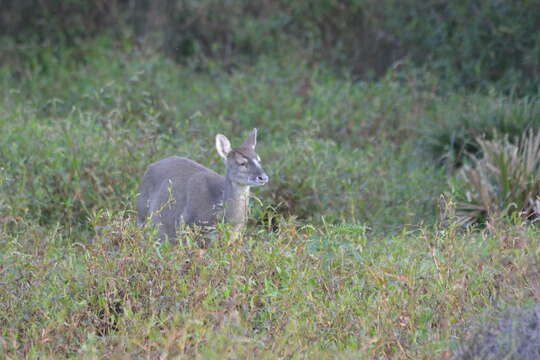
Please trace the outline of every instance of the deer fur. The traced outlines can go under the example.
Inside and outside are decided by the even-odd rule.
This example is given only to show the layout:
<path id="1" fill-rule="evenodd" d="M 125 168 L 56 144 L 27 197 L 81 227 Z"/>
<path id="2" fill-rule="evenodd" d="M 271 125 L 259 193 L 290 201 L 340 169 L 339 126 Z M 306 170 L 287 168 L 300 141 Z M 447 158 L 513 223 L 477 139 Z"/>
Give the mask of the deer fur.
<path id="1" fill-rule="evenodd" d="M 137 201 L 138 220 L 140 224 L 144 224 L 148 218 L 160 228 L 158 236 L 161 240 L 166 236 L 173 240 L 176 236 L 177 228 L 182 224 L 189 226 L 212 227 L 218 222 L 222 220 L 232 225 L 234 233 L 237 234 L 243 230 L 247 222 L 250 188 L 256 186 L 261 186 L 267 183 L 268 177 L 260 164 L 260 158 L 255 152 L 257 129 L 253 129 L 249 136 L 240 147 L 232 149 L 229 140 L 222 134 L 216 134 L 216 148 L 219 155 L 224 159 L 226 166 L 226 175 L 222 176 L 198 163 L 186 158 L 174 156 L 161 160 L 150 165 L 143 176 Z"/>

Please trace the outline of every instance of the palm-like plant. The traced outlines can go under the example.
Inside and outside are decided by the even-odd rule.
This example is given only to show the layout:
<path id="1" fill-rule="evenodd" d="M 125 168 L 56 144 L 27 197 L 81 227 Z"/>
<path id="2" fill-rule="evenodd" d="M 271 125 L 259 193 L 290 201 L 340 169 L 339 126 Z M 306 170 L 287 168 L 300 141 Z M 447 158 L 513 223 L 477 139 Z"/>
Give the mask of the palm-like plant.
<path id="1" fill-rule="evenodd" d="M 481 149 L 481 157 L 473 156 L 470 164 L 464 166 L 460 172 L 460 176 L 465 182 L 464 192 L 456 207 L 456 214 L 461 224 L 480 223 L 495 216 L 517 214 L 530 221 L 537 221 L 540 217 L 540 149 L 540 131 L 535 133 L 531 128 L 524 133 L 516 144 L 512 144 L 507 137 L 493 140 L 476 139 Z"/>

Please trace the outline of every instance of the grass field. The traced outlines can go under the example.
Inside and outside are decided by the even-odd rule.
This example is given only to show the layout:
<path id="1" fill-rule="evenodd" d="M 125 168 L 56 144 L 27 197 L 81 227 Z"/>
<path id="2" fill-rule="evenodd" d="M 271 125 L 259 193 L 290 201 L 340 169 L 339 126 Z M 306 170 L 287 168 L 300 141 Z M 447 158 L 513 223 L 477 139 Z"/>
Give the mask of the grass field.
<path id="1" fill-rule="evenodd" d="M 464 184 L 449 161 L 463 155 L 453 149 L 460 139 L 506 123 L 518 127 L 536 115 L 536 98 L 521 100 L 496 94 L 440 92 L 442 85 L 427 73 L 390 73 L 378 82 L 356 82 L 321 66 L 310 65 L 298 57 L 274 59 L 261 57 L 256 64 L 227 73 L 216 67 L 203 72 L 131 46 L 97 39 L 80 54 L 41 51 L 36 60 L 5 65 L 0 68 L 0 349 L 4 358 L 256 358 L 428 359 L 451 358 L 470 329 L 508 307 L 532 306 L 540 298 L 540 231 L 517 218 L 499 220 L 484 227 L 465 229 L 456 226 L 451 209 Z M 208 248 L 186 238 L 186 246 L 154 242 L 152 228 L 138 229 L 133 208 L 140 178 L 148 164 L 170 155 L 184 155 L 222 172 L 224 168 L 213 146 L 215 133 L 223 132 L 236 144 L 255 126 L 259 129 L 258 150 L 271 183 L 254 191 L 250 225 L 244 239 L 233 241 L 226 230 Z M 451 215 L 441 220 L 439 214 L 445 211 Z"/>

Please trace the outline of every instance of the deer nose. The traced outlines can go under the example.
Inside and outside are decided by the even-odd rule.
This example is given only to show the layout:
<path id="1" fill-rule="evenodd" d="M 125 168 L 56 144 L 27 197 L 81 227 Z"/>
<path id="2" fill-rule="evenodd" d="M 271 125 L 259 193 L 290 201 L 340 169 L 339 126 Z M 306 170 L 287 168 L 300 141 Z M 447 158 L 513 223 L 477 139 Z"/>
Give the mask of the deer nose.
<path id="1" fill-rule="evenodd" d="M 262 174 L 258 176 L 257 177 L 256 179 L 258 183 L 262 183 L 263 184 L 267 182 L 268 182 L 269 179 L 267 175 L 266 174 Z"/>

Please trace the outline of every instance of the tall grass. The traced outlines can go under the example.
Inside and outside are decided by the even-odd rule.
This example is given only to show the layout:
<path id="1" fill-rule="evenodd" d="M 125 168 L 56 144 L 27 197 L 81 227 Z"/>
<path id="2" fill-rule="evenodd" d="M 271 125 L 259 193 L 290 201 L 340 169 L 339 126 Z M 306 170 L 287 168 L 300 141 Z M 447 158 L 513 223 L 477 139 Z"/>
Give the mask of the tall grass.
<path id="1" fill-rule="evenodd" d="M 91 234 L 86 238 L 67 239 L 54 227 L 42 231 L 30 224 L 16 235 L 3 232 L 1 246 L 3 278 L 0 306 L 2 350 L 7 357 L 98 356 L 234 358 L 238 356 L 250 358 L 312 357 L 375 358 L 445 358 L 464 329 L 460 324 L 491 307 L 513 303 L 528 304 L 531 297 L 538 299 L 538 289 L 530 276 L 537 268 L 533 260 L 540 236 L 532 229 L 499 230 L 491 234 L 459 234 L 452 230 L 434 233 L 424 230 L 403 233 L 389 237 L 372 237 L 363 226 L 340 225 L 316 228 L 282 220 L 276 234 L 255 228 L 241 241 L 232 242 L 226 235 L 203 249 L 188 240 L 184 246 L 158 245 L 146 239 L 128 214 L 102 212 L 93 217 Z"/>
<path id="2" fill-rule="evenodd" d="M 217 69 L 203 73 L 124 43 L 115 51 L 110 40 L 99 38 L 76 56 L 55 54 L 45 49 L 40 63 L 0 67 L 0 332 L 0 353 L 7 358 L 138 358 L 358 358 L 419 359 L 450 358 L 474 319 L 489 319 L 492 309 L 538 302 L 538 229 L 520 222 L 500 221 L 481 231 L 459 229 L 454 218 L 437 225 L 437 200 L 442 192 L 451 193 L 456 174 L 440 167 L 427 146 L 446 125 L 460 127 L 460 112 L 487 111 L 501 96 L 440 95 L 437 80 L 422 81 L 412 75 L 393 73 L 376 83 L 356 82 L 292 55 L 288 60 L 264 58 L 252 66 L 227 73 Z M 205 247 L 186 235 L 185 244 L 155 243 L 152 228 L 137 228 L 133 205 L 140 177 L 148 164 L 169 155 L 184 155 L 219 171 L 222 165 L 213 148 L 213 137 L 218 131 L 239 139 L 252 127 L 259 127 L 258 151 L 271 179 L 267 189 L 256 190 L 247 234 L 240 240 L 233 240 L 226 229 Z M 509 104 L 517 110 L 522 104 L 509 98 Z"/>
<path id="3" fill-rule="evenodd" d="M 1 120 L 5 135 L 0 140 L 0 154 L 8 175 L 3 191 L 21 195 L 8 197 L 12 211 L 38 219 L 42 222 L 63 222 L 69 227 L 85 223 L 89 215 L 100 208 L 121 209 L 133 201 L 139 178 L 149 163 L 173 154 L 188 156 L 217 170 L 222 166 L 213 148 L 212 139 L 218 131 L 238 138 L 249 128 L 260 127 L 260 154 L 270 171 L 270 185 L 258 194 L 266 203 L 286 214 L 316 221 L 361 221 L 382 231 L 390 227 L 397 229 L 401 223 L 433 222 L 434 199 L 442 184 L 442 174 L 423 160 L 424 156 L 414 144 L 417 125 L 416 113 L 425 95 L 409 91 L 390 78 L 379 84 L 355 84 L 320 68 L 312 68 L 300 61 L 282 63 L 267 59 L 253 67 L 237 73 L 198 74 L 187 68 L 179 67 L 162 57 L 142 54 L 129 48 L 116 59 L 111 59 L 104 46 L 109 44 L 105 41 L 88 49 L 86 64 L 79 64 L 67 58 L 60 58 L 44 73 L 40 67 L 30 67 L 22 81 L 15 81 L 7 71 L 5 75 L 10 91 L 5 90 L 6 116 Z M 415 196 L 421 189 L 433 189 L 422 196 Z"/>

